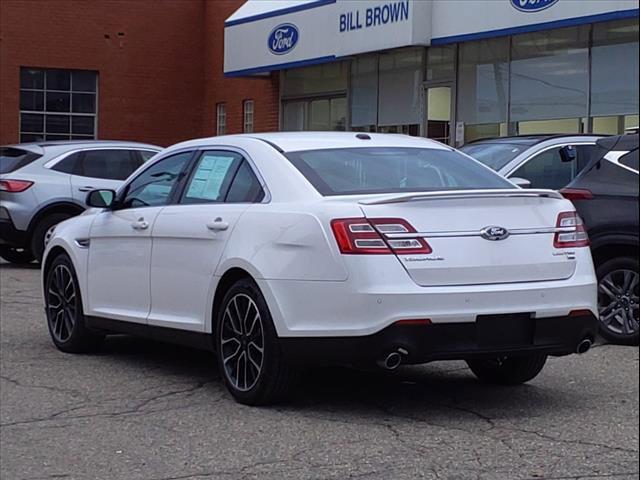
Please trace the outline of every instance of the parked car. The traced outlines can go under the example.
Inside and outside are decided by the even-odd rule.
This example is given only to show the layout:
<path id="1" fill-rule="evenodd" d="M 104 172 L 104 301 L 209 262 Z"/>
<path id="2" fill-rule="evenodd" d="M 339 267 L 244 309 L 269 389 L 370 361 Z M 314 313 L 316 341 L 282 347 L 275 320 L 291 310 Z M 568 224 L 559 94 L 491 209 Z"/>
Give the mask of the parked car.
<path id="1" fill-rule="evenodd" d="M 638 134 L 603 138 L 597 142 L 598 150 L 589 164 L 561 193 L 572 201 L 587 227 L 599 284 L 599 309 L 602 335 L 610 341 L 626 344 L 638 344 L 640 333 L 640 315 L 639 310 L 640 276 L 639 258 L 640 246 L 639 211 Z"/>
<path id="2" fill-rule="evenodd" d="M 496 138 L 479 140 L 468 144 L 462 147 L 462 151 L 506 177 L 523 186 L 559 190 L 572 181 L 589 162 L 593 153 L 597 150 L 596 141 L 604 137 L 600 135 L 577 135 L 534 135 Z"/>
<path id="3" fill-rule="evenodd" d="M 81 213 L 86 208 L 85 199 L 87 192 L 95 188 L 117 188 L 136 169 L 159 151 L 161 147 L 141 143 L 106 141 L 45 141 L 41 142 L 0 146 L 0 256 L 11 263 L 26 263 L 41 259 L 44 247 L 44 238 L 50 228 L 61 221 Z"/>
<path id="4" fill-rule="evenodd" d="M 167 148 L 119 189 L 90 191 L 87 203 L 95 209 L 56 226 L 48 243 L 42 272 L 47 321 L 53 343 L 64 352 L 93 350 L 108 333 L 134 333 L 215 350 L 223 379 L 232 395 L 241 403 L 262 404 L 277 400 L 288 389 L 298 369 L 315 364 L 378 364 L 387 369 L 437 360 L 464 359 L 479 379 L 504 385 L 528 382 L 542 370 L 548 355 L 565 355 L 588 350 L 597 332 L 596 282 L 587 236 L 571 202 L 552 190 L 523 190 L 453 148 L 426 139 L 384 134 L 310 132 L 223 136 L 186 142 Z"/>
<path id="5" fill-rule="evenodd" d="M 523 186 L 557 189 L 567 198 L 573 201 L 587 228 L 599 281 L 601 326 L 601 333 L 607 339 L 616 343 L 637 344 L 640 332 L 638 306 L 638 253 L 639 245 L 638 222 L 638 134 L 619 136 L 538 136 L 508 137 L 474 142 L 462 148 L 464 152 Z"/>

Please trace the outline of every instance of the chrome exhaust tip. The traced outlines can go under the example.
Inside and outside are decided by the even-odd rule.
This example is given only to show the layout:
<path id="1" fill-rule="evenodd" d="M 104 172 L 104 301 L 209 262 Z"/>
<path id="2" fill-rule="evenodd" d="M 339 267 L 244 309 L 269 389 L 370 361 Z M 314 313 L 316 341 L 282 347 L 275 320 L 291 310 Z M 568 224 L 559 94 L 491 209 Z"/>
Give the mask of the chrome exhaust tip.
<path id="1" fill-rule="evenodd" d="M 402 358 L 399 352 L 391 352 L 383 358 L 377 362 L 380 367 L 389 370 L 394 370 L 399 367 L 402 362 Z"/>
<path id="2" fill-rule="evenodd" d="M 591 339 L 589 338 L 584 338 L 578 345 L 576 349 L 576 353 L 579 354 L 583 354 L 590 350 L 591 347 L 593 343 Z"/>

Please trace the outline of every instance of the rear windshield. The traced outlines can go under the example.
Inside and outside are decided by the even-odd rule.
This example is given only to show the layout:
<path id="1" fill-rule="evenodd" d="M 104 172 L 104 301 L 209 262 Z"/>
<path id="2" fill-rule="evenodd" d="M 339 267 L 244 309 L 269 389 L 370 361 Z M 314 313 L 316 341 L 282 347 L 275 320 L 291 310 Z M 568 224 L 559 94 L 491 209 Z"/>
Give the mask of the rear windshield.
<path id="1" fill-rule="evenodd" d="M 328 196 L 335 195 L 368 194 L 490 188 L 514 188 L 511 183 L 456 151 L 414 148 L 392 148 L 374 147 L 363 148 L 329 149 L 292 152 L 285 154 L 293 164 L 322 195 Z"/>
<path id="2" fill-rule="evenodd" d="M 9 173 L 27 165 L 42 156 L 40 154 L 34 153 L 26 150 L 10 147 L 0 147 L 0 174 Z"/>
<path id="3" fill-rule="evenodd" d="M 470 144 L 463 147 L 460 150 L 494 170 L 498 171 L 518 155 L 527 149 L 529 145 L 503 143 L 482 143 Z"/>

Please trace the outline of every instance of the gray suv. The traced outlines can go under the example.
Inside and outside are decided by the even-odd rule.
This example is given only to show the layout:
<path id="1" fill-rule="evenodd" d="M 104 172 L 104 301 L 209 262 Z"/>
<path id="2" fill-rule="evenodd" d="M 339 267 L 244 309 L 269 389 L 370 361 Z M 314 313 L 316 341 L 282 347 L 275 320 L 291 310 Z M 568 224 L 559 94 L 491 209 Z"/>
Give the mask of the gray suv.
<path id="1" fill-rule="evenodd" d="M 72 141 L 52 142 L 42 142 L 0 146 L 0 256 L 11 263 L 26 263 L 41 259 L 44 248 L 45 236 L 51 227 L 66 219 L 79 214 L 86 208 L 85 199 L 88 191 L 95 189 L 117 189 L 129 175 L 162 148 L 157 146 L 139 143 L 112 141 Z"/>

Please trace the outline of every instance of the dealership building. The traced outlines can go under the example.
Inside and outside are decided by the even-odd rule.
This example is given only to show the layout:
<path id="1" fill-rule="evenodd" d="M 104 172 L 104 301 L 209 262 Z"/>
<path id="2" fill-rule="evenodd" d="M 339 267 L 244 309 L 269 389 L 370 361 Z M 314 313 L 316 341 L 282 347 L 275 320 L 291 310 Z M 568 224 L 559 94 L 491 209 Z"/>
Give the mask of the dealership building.
<path id="1" fill-rule="evenodd" d="M 189 137 L 268 130 L 342 130 L 395 132 L 427 136 L 456 146 L 481 137 L 531 133 L 570 132 L 619 133 L 638 124 L 639 85 L 638 0 L 256 0 L 191 0 L 156 2 L 97 2 L 60 18 L 60 12 L 79 4 L 73 0 L 61 0 L 55 12 L 43 14 L 46 2 L 25 23 L 23 14 L 37 2 L 2 2 L 0 57 L 0 140 L 4 142 L 48 138 L 129 138 L 167 144 Z M 29 43 L 24 29 L 36 36 Z"/>

